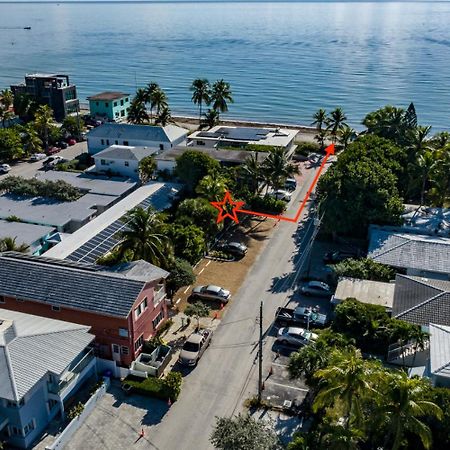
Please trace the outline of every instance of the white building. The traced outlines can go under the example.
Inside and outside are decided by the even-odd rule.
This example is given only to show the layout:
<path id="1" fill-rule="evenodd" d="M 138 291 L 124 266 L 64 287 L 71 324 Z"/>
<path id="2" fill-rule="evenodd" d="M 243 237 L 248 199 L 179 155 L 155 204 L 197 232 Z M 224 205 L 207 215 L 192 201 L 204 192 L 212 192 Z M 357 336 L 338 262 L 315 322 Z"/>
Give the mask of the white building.
<path id="1" fill-rule="evenodd" d="M 147 147 L 133 147 L 127 146 L 113 145 L 97 153 L 93 156 L 95 163 L 95 171 L 98 173 L 105 173 L 109 172 L 113 174 L 123 176 L 135 180 L 139 180 L 139 164 L 142 159 L 158 152 L 156 149 Z"/>
<path id="2" fill-rule="evenodd" d="M 197 131 L 191 134 L 188 138 L 188 145 L 197 146 L 204 146 L 209 148 L 228 147 L 244 147 L 248 145 L 260 145 L 274 147 L 283 147 L 287 152 L 295 150 L 294 141 L 299 131 L 294 129 L 245 127 L 225 126 L 220 125 L 205 131 Z"/>
<path id="3" fill-rule="evenodd" d="M 112 145 L 128 146 L 135 147 L 145 147 L 161 151 L 169 149 L 184 142 L 188 134 L 188 130 L 174 125 L 161 126 L 139 125 L 116 123 L 106 123 L 91 130 L 87 135 L 88 151 L 92 156 Z"/>

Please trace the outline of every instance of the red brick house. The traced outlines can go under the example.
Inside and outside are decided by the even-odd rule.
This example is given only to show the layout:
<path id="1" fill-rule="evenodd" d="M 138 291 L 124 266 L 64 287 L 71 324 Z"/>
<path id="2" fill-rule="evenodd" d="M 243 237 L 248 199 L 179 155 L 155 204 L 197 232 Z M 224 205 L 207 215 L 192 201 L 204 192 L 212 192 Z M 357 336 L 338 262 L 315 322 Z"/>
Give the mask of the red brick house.
<path id="1" fill-rule="evenodd" d="M 129 366 L 142 350 L 143 342 L 153 336 L 167 317 L 165 280 L 169 273 L 145 261 L 120 264 L 111 268 L 43 257 L 26 255 L 14 252 L 0 253 L 0 308 L 91 326 L 90 332 L 96 336 L 94 344 L 98 357 L 115 360 L 119 366 Z"/>

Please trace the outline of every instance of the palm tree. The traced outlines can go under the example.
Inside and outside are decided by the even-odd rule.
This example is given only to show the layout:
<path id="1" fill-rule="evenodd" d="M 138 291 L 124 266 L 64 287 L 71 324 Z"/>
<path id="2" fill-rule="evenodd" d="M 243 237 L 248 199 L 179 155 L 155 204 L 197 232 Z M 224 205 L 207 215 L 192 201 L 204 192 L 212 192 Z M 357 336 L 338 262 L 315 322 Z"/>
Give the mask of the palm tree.
<path id="1" fill-rule="evenodd" d="M 334 351 L 331 357 L 331 364 L 325 368 L 318 370 L 314 376 L 319 382 L 319 391 L 313 403 L 313 411 L 317 411 L 334 405 L 338 399 L 342 404 L 343 411 L 346 421 L 346 429 L 350 429 L 351 422 L 359 426 L 363 420 L 362 412 L 361 397 L 369 392 L 375 392 L 369 381 L 371 368 L 370 363 L 363 360 L 360 351 L 356 349 L 349 349 L 344 352 Z"/>
<path id="2" fill-rule="evenodd" d="M 139 101 L 134 98 L 130 106 L 128 113 L 128 121 L 133 124 L 142 124 L 148 121 L 148 115 L 145 106 L 145 104 Z"/>
<path id="3" fill-rule="evenodd" d="M 258 160 L 258 152 L 254 152 L 247 157 L 244 163 L 240 168 L 240 173 L 248 182 L 250 189 L 252 193 L 259 193 L 260 189 L 260 185 L 262 170 L 261 165 Z"/>
<path id="4" fill-rule="evenodd" d="M 274 190 L 280 189 L 284 184 L 286 178 L 291 177 L 295 174 L 299 173 L 298 167 L 290 163 L 286 152 L 283 148 L 279 147 L 272 150 L 262 165 L 264 176 L 268 185 L 272 186 Z"/>
<path id="5" fill-rule="evenodd" d="M 342 129 L 343 127 L 348 126 L 346 122 L 347 118 L 342 108 L 338 107 L 331 112 L 327 122 L 327 130 L 330 130 L 330 133 L 332 136 L 333 143 L 337 142 L 336 141 L 338 131 Z"/>
<path id="6" fill-rule="evenodd" d="M 167 97 L 163 90 L 159 89 L 154 90 L 150 99 L 151 111 L 153 111 L 153 108 L 156 108 L 156 114 L 159 115 L 162 109 L 167 108 L 168 108 Z"/>
<path id="7" fill-rule="evenodd" d="M 424 198 L 426 186 L 427 182 L 428 182 L 430 173 L 432 172 L 437 163 L 436 152 L 431 150 L 427 150 L 420 153 L 417 158 L 416 162 L 412 165 L 419 177 L 420 186 L 420 206 L 424 205 Z"/>
<path id="8" fill-rule="evenodd" d="M 43 141 L 39 138 L 38 134 L 31 124 L 28 124 L 25 128 L 24 144 L 27 154 L 40 153 L 42 150 Z"/>
<path id="9" fill-rule="evenodd" d="M 126 224 L 126 228 L 117 234 L 117 238 L 121 241 L 118 246 L 119 258 L 130 256 L 132 260 L 137 260 L 142 259 L 158 266 L 167 266 L 170 253 L 168 250 L 170 247 L 168 237 L 163 232 L 163 224 L 154 211 L 140 207 L 132 209 L 125 217 L 124 221 Z"/>
<path id="10" fill-rule="evenodd" d="M 10 109 L 13 104 L 13 95 L 11 91 L 7 89 L 5 89 L 0 92 L 0 112 L 2 123 L 3 128 L 5 127 L 6 121 L 13 117 L 13 115 Z"/>
<path id="11" fill-rule="evenodd" d="M 234 101 L 232 95 L 230 84 L 222 79 L 214 82 L 210 96 L 213 109 L 219 112 L 224 112 L 228 111 L 228 103 L 233 103 Z"/>
<path id="12" fill-rule="evenodd" d="M 20 244 L 16 244 L 16 237 L 12 238 L 13 237 L 5 237 L 1 239 L 0 240 L 0 252 L 12 251 L 24 253 L 29 249 L 29 245 L 28 245 L 24 243 Z"/>
<path id="13" fill-rule="evenodd" d="M 431 187 L 428 192 L 428 197 L 433 201 L 433 205 L 442 207 L 450 196 L 450 145 L 437 151 L 437 160 L 430 175 L 430 183 Z"/>
<path id="14" fill-rule="evenodd" d="M 429 385 L 424 379 L 418 378 L 409 378 L 406 372 L 402 371 L 398 371 L 387 377 L 383 402 L 378 413 L 382 418 L 387 430 L 384 448 L 387 448 L 388 443 L 392 442 L 392 450 L 399 450 L 406 433 L 411 433 L 419 436 L 425 449 L 431 448 L 432 438 L 432 434 L 430 428 L 418 418 L 426 416 L 433 418 L 441 419 L 443 414 L 441 409 L 434 403 L 423 399 L 426 393 L 429 389 Z"/>
<path id="15" fill-rule="evenodd" d="M 219 123 L 219 112 L 214 109 L 208 109 L 208 110 L 203 116 L 202 122 L 201 123 L 201 127 L 206 127 L 211 128 L 215 126 Z"/>
<path id="16" fill-rule="evenodd" d="M 435 135 L 431 140 L 432 145 L 437 149 L 440 149 L 444 147 L 449 143 L 450 143 L 450 133 L 448 132 L 440 132 Z"/>
<path id="17" fill-rule="evenodd" d="M 171 114 L 170 108 L 166 106 L 162 108 L 157 117 L 155 123 L 164 127 L 169 123 L 173 121 Z"/>
<path id="18" fill-rule="evenodd" d="M 314 126 L 315 126 L 319 134 L 322 130 L 322 128 L 325 123 L 326 125 L 327 119 L 327 115 L 326 110 L 321 108 L 316 112 L 313 116 L 314 121 L 310 124 Z"/>
<path id="19" fill-rule="evenodd" d="M 14 96 L 13 105 L 15 113 L 22 119 L 28 119 L 29 117 L 33 117 L 37 109 L 37 105 L 31 98 L 28 94 L 23 93 L 19 93 Z"/>
<path id="20" fill-rule="evenodd" d="M 326 130 L 322 129 L 314 136 L 314 140 L 316 140 L 319 145 L 321 151 L 322 150 L 325 148 L 325 141 L 327 137 L 328 133 Z"/>
<path id="21" fill-rule="evenodd" d="M 192 98 L 191 98 L 193 103 L 199 106 L 199 124 L 201 124 L 202 110 L 202 106 L 204 102 L 207 106 L 210 103 L 211 89 L 208 79 L 197 79 L 192 82 L 192 84 L 189 90 L 193 91 Z"/>
<path id="22" fill-rule="evenodd" d="M 136 93 L 133 99 L 133 102 L 144 104 L 148 102 L 148 97 L 147 90 L 142 88 L 140 88 L 136 90 Z"/>
<path id="23" fill-rule="evenodd" d="M 419 154 L 431 149 L 431 142 L 428 136 L 431 130 L 431 126 L 418 126 L 409 132 L 410 145 L 409 146 L 409 162 L 416 160 Z"/>
<path id="24" fill-rule="evenodd" d="M 38 108 L 35 114 L 35 125 L 40 136 L 44 144 L 45 150 L 48 151 L 49 141 L 48 137 L 49 133 L 49 130 L 53 123 L 53 112 L 51 108 L 47 105 L 42 105 L 38 107 Z"/>
<path id="25" fill-rule="evenodd" d="M 227 180 L 217 172 L 215 172 L 202 178 L 196 188 L 196 192 L 200 195 L 205 198 L 209 201 L 215 201 L 222 200 L 225 193 L 227 189 Z"/>
<path id="26" fill-rule="evenodd" d="M 157 82 L 150 82 L 147 86 L 145 90 L 145 103 L 150 103 L 150 119 L 152 122 L 153 118 L 153 111 L 152 100 L 153 96 L 156 91 L 161 90 Z"/>
<path id="27" fill-rule="evenodd" d="M 351 143 L 356 137 L 356 133 L 354 129 L 346 125 L 340 130 L 338 134 L 339 136 L 339 142 L 345 152 L 350 142 Z"/>

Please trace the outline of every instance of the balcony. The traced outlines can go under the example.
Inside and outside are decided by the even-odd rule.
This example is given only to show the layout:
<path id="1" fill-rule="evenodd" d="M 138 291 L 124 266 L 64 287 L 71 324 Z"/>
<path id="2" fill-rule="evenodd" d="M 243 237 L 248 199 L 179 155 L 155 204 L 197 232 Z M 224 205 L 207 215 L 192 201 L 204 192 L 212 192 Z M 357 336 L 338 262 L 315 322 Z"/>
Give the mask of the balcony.
<path id="1" fill-rule="evenodd" d="M 160 284 L 160 285 L 155 286 L 154 290 L 154 294 L 153 303 L 155 307 L 166 297 L 166 293 L 164 284 Z"/>
<path id="2" fill-rule="evenodd" d="M 60 396 L 63 391 L 76 380 L 76 379 L 83 371 L 95 358 L 92 348 L 86 354 L 74 367 L 67 371 L 62 375 L 60 380 L 56 383 L 52 383 L 48 382 L 48 389 L 50 393 L 55 394 Z"/>

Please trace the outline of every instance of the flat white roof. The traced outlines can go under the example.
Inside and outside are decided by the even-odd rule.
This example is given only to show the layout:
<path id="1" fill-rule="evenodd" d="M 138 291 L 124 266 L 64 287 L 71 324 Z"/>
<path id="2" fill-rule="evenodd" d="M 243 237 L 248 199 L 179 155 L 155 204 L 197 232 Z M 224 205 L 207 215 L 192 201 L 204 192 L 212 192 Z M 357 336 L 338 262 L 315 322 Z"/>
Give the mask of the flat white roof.
<path id="1" fill-rule="evenodd" d="M 88 241 L 114 222 L 124 216 L 127 212 L 135 207 L 150 196 L 165 186 L 167 186 L 167 183 L 152 182 L 140 187 L 125 198 L 104 212 L 81 228 L 75 232 L 69 235 L 61 242 L 47 251 L 44 256 L 63 259 L 70 255 Z"/>
<path id="2" fill-rule="evenodd" d="M 20 245 L 20 244 L 24 243 L 30 245 L 36 242 L 41 238 L 45 237 L 54 230 L 54 227 L 45 226 L 37 225 L 21 222 L 11 222 L 3 220 L 0 220 L 0 239 L 7 237 L 16 238 L 16 244 Z"/>
<path id="3" fill-rule="evenodd" d="M 383 306 L 386 308 L 392 308 L 395 288 L 395 283 L 389 283 L 349 278 L 340 278 L 337 287 L 334 297 L 339 300 L 344 300 L 347 298 L 355 298 L 361 302 L 371 304 Z"/>

